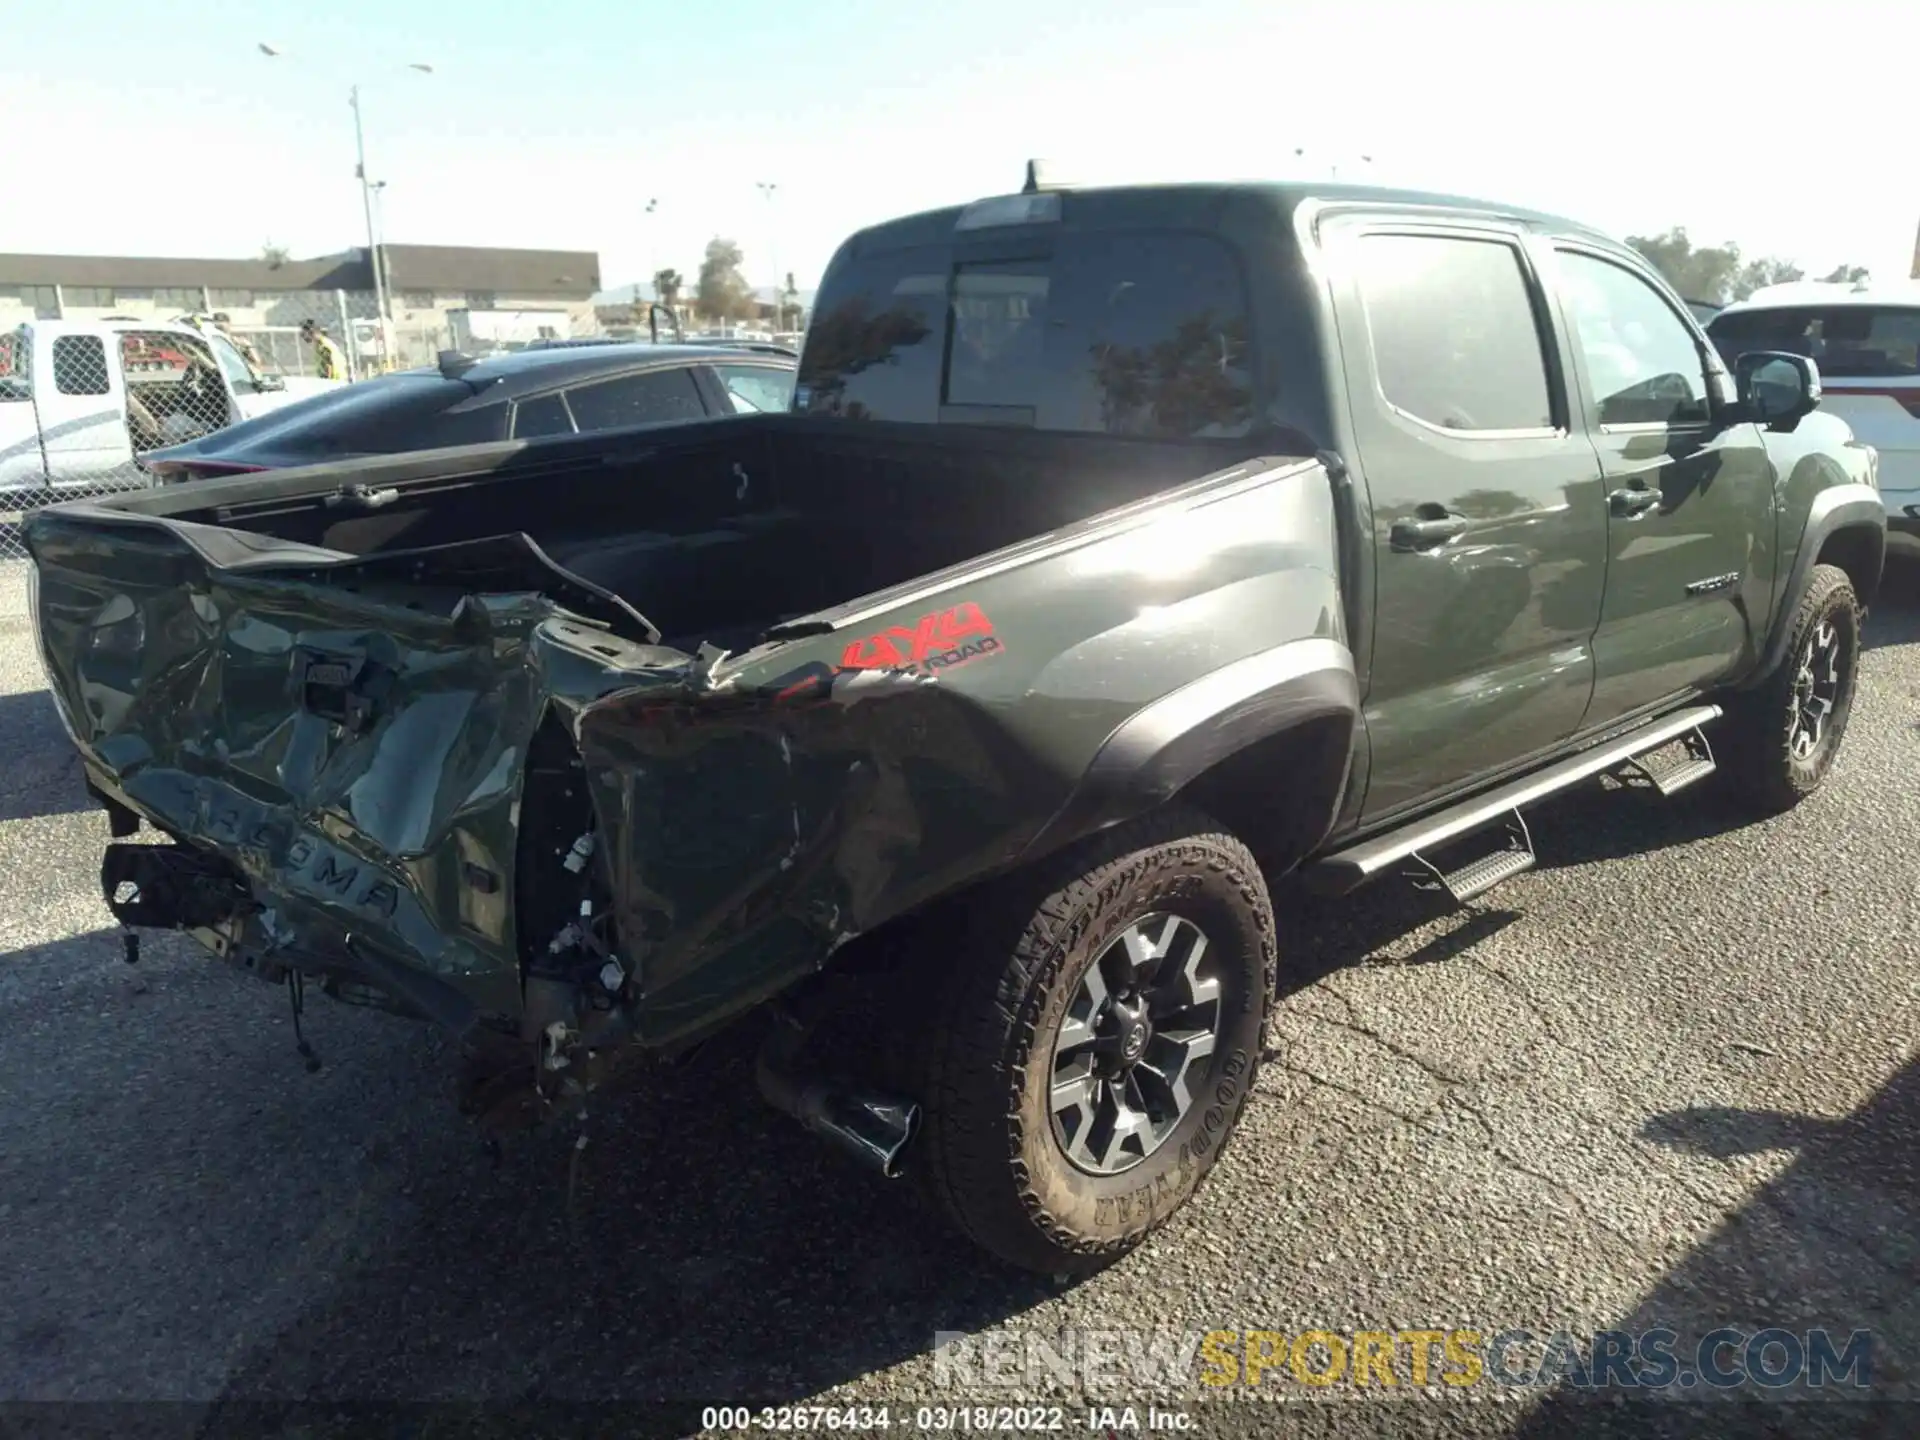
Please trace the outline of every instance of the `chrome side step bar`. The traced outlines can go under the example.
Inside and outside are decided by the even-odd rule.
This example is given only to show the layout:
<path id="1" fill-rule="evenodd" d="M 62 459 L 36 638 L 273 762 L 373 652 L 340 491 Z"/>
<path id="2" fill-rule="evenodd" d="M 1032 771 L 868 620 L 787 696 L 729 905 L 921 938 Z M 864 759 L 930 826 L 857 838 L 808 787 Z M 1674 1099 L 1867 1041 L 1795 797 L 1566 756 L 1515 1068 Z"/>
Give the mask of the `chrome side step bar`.
<path id="1" fill-rule="evenodd" d="M 1424 850 L 1430 850 L 1590 778 L 1612 770 L 1695 731 L 1723 713 L 1718 705 L 1700 705 L 1673 713 L 1492 790 L 1325 857 L 1303 868 L 1302 879 L 1315 888 L 1332 893 L 1346 892 Z M 1708 773 L 1703 769 L 1680 783 L 1691 783 Z M 1531 841 L 1526 848 L 1531 863 Z"/>

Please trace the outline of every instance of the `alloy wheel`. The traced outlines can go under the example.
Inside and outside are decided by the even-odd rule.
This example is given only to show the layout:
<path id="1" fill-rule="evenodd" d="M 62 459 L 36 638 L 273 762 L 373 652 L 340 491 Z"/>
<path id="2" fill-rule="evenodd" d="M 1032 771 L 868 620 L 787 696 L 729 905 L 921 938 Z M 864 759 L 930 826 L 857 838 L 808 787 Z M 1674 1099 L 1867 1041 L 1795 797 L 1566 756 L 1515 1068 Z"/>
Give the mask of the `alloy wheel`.
<path id="1" fill-rule="evenodd" d="M 1054 1136 L 1073 1165 L 1096 1176 L 1122 1173 L 1154 1153 L 1190 1111 L 1211 1067 L 1221 1021 L 1221 984 L 1210 963 L 1208 937 L 1192 920 L 1160 911 L 1134 920 L 1096 957 L 1081 980 L 1055 1035 L 1050 1103 Z"/>

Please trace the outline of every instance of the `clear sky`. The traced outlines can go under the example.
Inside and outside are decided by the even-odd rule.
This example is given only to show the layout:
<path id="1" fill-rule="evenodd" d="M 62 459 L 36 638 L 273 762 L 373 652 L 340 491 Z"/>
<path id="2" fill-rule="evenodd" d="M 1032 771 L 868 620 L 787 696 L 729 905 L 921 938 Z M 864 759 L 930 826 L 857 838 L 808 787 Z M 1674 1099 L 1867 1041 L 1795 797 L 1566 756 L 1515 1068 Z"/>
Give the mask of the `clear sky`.
<path id="1" fill-rule="evenodd" d="M 756 284 L 788 269 L 808 288 L 845 232 L 878 218 L 1017 188 L 1027 156 L 1051 156 L 1092 179 L 1164 179 L 1339 174 L 1489 196 L 1567 213 L 1622 235 L 1684 224 L 1696 240 L 1791 257 L 1813 271 L 1858 262 L 1883 279 L 1907 275 L 1920 216 L 1920 172 L 1912 163 L 1920 3 L 1831 0 L 1813 7 L 1734 0 L 1537 0 L 1533 3 L 1204 0 L 1161 6 L 1126 0 L 735 0 L 707 5 L 637 0 L 0 0 L 0 251 L 252 256 L 270 239 L 305 257 L 364 243 L 345 88 L 362 83 L 371 175 L 385 180 L 387 241 L 597 249 L 606 284 L 626 284 L 670 263 L 690 276 L 713 234 L 736 238 Z"/>

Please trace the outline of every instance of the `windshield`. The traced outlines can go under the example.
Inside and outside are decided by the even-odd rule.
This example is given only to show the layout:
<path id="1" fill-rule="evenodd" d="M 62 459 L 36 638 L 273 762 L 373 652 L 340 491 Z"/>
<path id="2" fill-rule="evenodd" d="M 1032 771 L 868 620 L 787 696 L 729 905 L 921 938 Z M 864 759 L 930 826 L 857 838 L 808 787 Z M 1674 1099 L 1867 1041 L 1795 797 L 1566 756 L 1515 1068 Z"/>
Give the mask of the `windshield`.
<path id="1" fill-rule="evenodd" d="M 1730 365 L 1745 352 L 1761 350 L 1786 351 L 1815 359 L 1824 378 L 1887 378 L 1920 377 L 1920 307 L 1846 305 L 1798 307 L 1723 313 L 1708 326 L 1708 334 Z"/>
<path id="2" fill-rule="evenodd" d="M 1176 438 L 1233 436 L 1246 433 L 1252 418 L 1248 309 L 1239 269 L 1229 249 L 1213 238 L 1196 234 L 1106 232 L 1059 237 L 1044 256 L 973 261 L 944 247 L 914 248 L 844 259 L 827 275 L 802 362 L 794 410 L 845 418 L 1009 424 L 1051 430 Z"/>

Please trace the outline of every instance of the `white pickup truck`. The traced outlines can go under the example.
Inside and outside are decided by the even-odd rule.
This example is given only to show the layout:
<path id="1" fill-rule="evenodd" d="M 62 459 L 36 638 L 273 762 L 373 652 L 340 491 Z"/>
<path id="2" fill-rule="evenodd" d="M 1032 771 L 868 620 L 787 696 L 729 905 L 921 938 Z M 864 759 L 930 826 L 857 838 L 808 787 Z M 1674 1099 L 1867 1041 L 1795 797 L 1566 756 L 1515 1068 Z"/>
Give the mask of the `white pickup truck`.
<path id="1" fill-rule="evenodd" d="M 194 439 L 342 382 L 260 374 L 224 335 L 179 323 L 131 320 L 34 321 L 0 333 L 0 494 L 137 487 L 149 483 L 136 458 L 149 450 Z"/>

